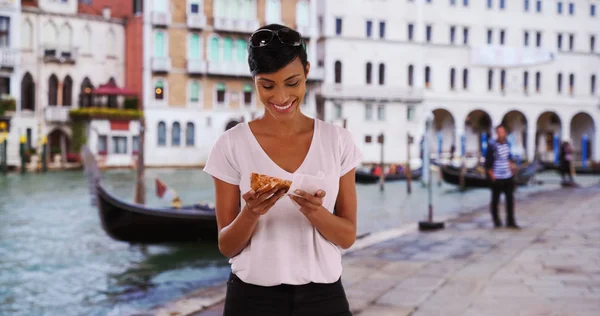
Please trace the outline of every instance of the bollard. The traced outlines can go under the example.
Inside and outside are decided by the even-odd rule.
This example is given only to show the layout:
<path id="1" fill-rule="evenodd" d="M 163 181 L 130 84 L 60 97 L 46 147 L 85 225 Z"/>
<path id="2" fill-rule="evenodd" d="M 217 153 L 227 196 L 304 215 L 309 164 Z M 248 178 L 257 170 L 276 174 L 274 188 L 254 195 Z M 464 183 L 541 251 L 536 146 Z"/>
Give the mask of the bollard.
<path id="1" fill-rule="evenodd" d="M 41 156 L 42 164 L 42 172 L 46 173 L 47 171 L 47 137 L 44 136 L 42 139 L 42 152 Z"/>
<path id="2" fill-rule="evenodd" d="M 3 175 L 7 175 L 7 153 L 8 149 L 7 144 L 7 137 L 0 132 L 0 162 L 1 160 L 0 168 L 2 171 Z"/>

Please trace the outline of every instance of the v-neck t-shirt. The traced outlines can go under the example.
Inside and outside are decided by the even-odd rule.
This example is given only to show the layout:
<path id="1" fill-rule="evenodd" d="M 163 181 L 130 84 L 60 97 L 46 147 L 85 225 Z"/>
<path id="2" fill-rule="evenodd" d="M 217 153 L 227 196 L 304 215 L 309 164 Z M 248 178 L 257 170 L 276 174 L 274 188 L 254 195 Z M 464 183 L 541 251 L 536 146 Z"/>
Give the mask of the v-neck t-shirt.
<path id="1" fill-rule="evenodd" d="M 299 285 L 310 283 L 332 283 L 338 280 L 342 274 L 341 253 L 340 248 L 323 237 L 300 211 L 298 206 L 288 196 L 284 196 L 265 214 L 260 217 L 248 245 L 237 255 L 229 259 L 233 271 L 243 282 L 263 286 L 271 286 L 283 284 Z M 277 165 L 262 148 L 247 123 L 241 123 L 222 134 L 212 148 L 203 171 L 225 182 L 240 186 L 241 209 L 246 204 L 241 195 L 250 190 L 250 175 L 254 172 L 292 181 L 295 173 L 316 176 L 322 173 L 324 177 L 321 189 L 326 192 L 323 202 L 323 207 L 333 213 L 339 189 L 339 179 L 358 165 L 363 156 L 355 144 L 349 131 L 341 127 L 315 119 L 313 136 L 308 153 L 298 169 L 292 174 Z"/>

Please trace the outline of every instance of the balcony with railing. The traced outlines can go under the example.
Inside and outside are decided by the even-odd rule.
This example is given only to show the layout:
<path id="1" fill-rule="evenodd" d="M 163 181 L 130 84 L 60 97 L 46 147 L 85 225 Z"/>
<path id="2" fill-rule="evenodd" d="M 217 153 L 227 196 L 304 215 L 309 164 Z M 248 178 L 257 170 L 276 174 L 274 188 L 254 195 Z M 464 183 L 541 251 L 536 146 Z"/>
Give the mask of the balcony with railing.
<path id="1" fill-rule="evenodd" d="M 219 61 L 213 62 L 209 61 L 207 63 L 208 67 L 206 73 L 214 75 L 230 76 L 243 77 L 250 76 L 249 67 L 247 63 L 229 61 L 231 62 Z"/>
<path id="2" fill-rule="evenodd" d="M 190 74 L 202 74 L 206 72 L 207 68 L 207 63 L 205 60 L 198 58 L 188 58 L 187 61 L 187 72 Z"/>
<path id="3" fill-rule="evenodd" d="M 69 121 L 69 112 L 73 109 L 69 106 L 61 106 L 51 105 L 44 108 L 44 118 L 46 122 L 51 123 L 65 123 Z"/>
<path id="4" fill-rule="evenodd" d="M 171 58 L 169 57 L 152 57 L 151 62 L 151 67 L 152 71 L 157 72 L 166 72 L 170 71 L 171 67 Z"/>
<path id="5" fill-rule="evenodd" d="M 152 25 L 157 26 L 169 26 L 171 23 L 172 17 L 170 12 L 168 11 L 152 11 L 151 14 L 151 21 Z"/>
<path id="6" fill-rule="evenodd" d="M 44 61 L 46 62 L 63 63 L 69 63 L 74 64 L 78 58 L 78 48 L 74 47 L 60 47 L 48 45 L 43 46 L 40 52 Z"/>
<path id="7" fill-rule="evenodd" d="M 218 31 L 223 31 L 241 33 L 251 33 L 255 31 L 259 26 L 259 21 L 256 19 L 242 19 L 226 17 L 214 17 L 214 29 Z"/>
<path id="8" fill-rule="evenodd" d="M 194 13 L 188 12 L 186 17 L 187 23 L 187 27 L 191 29 L 202 29 L 206 28 L 207 24 L 207 16 L 201 13 Z"/>
<path id="9" fill-rule="evenodd" d="M 0 48 L 0 66 L 6 68 L 13 68 L 15 64 L 17 56 L 17 51 L 16 49 L 6 48 Z"/>

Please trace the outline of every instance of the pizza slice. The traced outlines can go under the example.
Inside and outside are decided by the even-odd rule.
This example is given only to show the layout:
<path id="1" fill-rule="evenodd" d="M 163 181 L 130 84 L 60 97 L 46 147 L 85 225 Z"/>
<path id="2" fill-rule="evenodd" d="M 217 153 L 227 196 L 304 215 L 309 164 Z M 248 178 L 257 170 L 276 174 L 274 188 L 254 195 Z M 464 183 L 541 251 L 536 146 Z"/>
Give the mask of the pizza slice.
<path id="1" fill-rule="evenodd" d="M 286 193 L 290 189 L 292 182 L 288 180 L 285 180 L 274 177 L 269 176 L 264 174 L 252 173 L 250 179 L 250 183 L 251 189 L 257 193 L 261 193 L 269 190 L 276 187 L 280 189 L 284 189 Z"/>

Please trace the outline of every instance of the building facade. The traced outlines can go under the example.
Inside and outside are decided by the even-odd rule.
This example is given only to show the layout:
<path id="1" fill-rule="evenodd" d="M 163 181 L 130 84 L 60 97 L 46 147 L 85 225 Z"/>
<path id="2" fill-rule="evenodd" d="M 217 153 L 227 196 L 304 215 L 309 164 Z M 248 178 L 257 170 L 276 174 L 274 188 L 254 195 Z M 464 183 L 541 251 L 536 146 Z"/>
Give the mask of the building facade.
<path id="1" fill-rule="evenodd" d="M 408 157 L 407 134 L 415 139 L 410 151 L 411 158 L 418 157 L 420 140 L 424 131 L 424 120 L 427 112 L 433 112 L 434 118 L 431 147 L 432 152 L 447 155 L 453 144 L 459 156 L 463 148 L 467 155 L 478 156 L 484 150 L 487 139 L 494 136 L 493 127 L 503 122 L 508 128 L 514 154 L 531 159 L 536 155 L 546 161 L 553 161 L 556 157 L 557 143 L 564 139 L 572 140 L 578 157 L 586 156 L 596 161 L 600 161 L 600 138 L 597 131 L 600 120 L 600 100 L 597 85 L 600 68 L 599 48 L 597 42 L 600 32 L 599 0 L 555 1 L 525 0 L 514 1 L 424 0 L 392 1 L 350 0 L 343 7 L 333 0 L 319 1 L 317 16 L 320 36 L 317 54 L 327 73 L 321 91 L 325 101 L 324 120 L 344 121 L 365 155 L 365 162 L 380 162 L 380 147 L 376 141 L 379 134 L 385 134 L 384 159 L 387 163 L 403 163 Z M 586 153 L 582 153 L 584 138 L 588 149 Z M 366 14 L 358 8 L 370 7 Z"/>
<path id="2" fill-rule="evenodd" d="M 263 108 L 256 96 L 247 61 L 247 41 L 252 32 L 262 25 L 273 23 L 280 23 L 297 29 L 306 39 L 311 71 L 309 77 L 309 91 L 304 105 L 307 110 L 315 108 L 315 92 L 323 75 L 323 71 L 316 61 L 316 1 L 300 0 L 146 0 L 145 4 L 144 27 L 144 107 L 146 122 L 146 164 L 150 166 L 196 166 L 204 164 L 211 148 L 218 136 L 228 128 L 239 122 L 250 119 L 262 113 Z"/>
<path id="3" fill-rule="evenodd" d="M 2 104 L 0 107 L 8 108 L 4 102 L 10 102 L 16 106 L 19 102 L 21 92 L 20 77 L 20 62 L 19 58 L 20 38 L 20 28 L 21 4 L 19 0 L 0 0 L 0 96 Z M 8 146 L 19 143 L 19 130 L 23 130 L 22 122 L 11 122 L 11 127 L 7 138 Z M 19 158 L 14 151 L 9 151 L 6 155 L 9 162 Z M 6 114 L 15 115 L 11 104 L 10 109 Z"/>
<path id="4" fill-rule="evenodd" d="M 11 94 L 16 98 L 16 111 L 12 116 L 8 150 L 8 165 L 20 166 L 19 144 L 21 139 L 25 139 L 27 154 L 41 158 L 39 151 L 42 139 L 47 139 L 49 152 L 46 158 L 52 167 L 60 167 L 77 160 L 77 150 L 72 147 L 73 138 L 84 137 L 92 146 L 92 151 L 99 154 L 101 160 L 109 165 L 131 165 L 133 159 L 134 137 L 139 132 L 136 121 L 124 128 L 123 124 L 116 129 L 106 120 L 89 120 L 83 135 L 73 135 L 73 123 L 70 119 L 70 111 L 81 108 L 102 107 L 121 108 L 123 103 L 123 97 L 96 97 L 91 94 L 94 89 L 106 84 L 122 87 L 127 85 L 126 81 L 139 82 L 132 85 L 141 92 L 141 44 L 138 49 L 126 47 L 126 31 L 135 27 L 126 27 L 135 23 L 134 4 L 115 0 L 88 1 L 68 0 L 23 0 L 20 6 L 21 1 L 3 1 L 11 4 L 10 43 L 14 57 L 11 84 Z M 136 69 L 125 69 L 126 58 L 135 59 L 136 51 L 139 56 L 139 75 L 135 78 Z M 3 62 L 9 60 L 7 51 L 3 50 Z M 139 32 L 141 35 L 141 18 L 139 18 Z"/>

